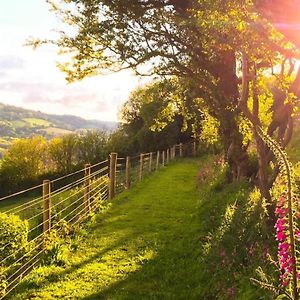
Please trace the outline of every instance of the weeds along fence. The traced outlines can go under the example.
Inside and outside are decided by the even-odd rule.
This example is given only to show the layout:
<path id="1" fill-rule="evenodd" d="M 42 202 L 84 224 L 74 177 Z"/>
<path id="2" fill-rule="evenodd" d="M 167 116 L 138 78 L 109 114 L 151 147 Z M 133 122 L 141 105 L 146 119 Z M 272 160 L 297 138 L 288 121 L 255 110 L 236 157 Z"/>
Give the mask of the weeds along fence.
<path id="1" fill-rule="evenodd" d="M 47 250 L 46 242 L 51 233 L 66 230 L 66 228 L 80 223 L 87 219 L 90 215 L 100 209 L 104 202 L 110 200 L 123 191 L 129 189 L 151 173 L 167 165 L 177 157 L 196 156 L 196 142 L 185 144 L 179 144 L 162 151 L 143 153 L 130 157 L 118 157 L 117 153 L 111 153 L 109 159 L 93 165 L 88 164 L 80 170 L 53 180 L 44 180 L 41 184 L 8 196 L 0 198 L 0 212 L 10 220 L 14 219 L 16 215 L 20 218 L 25 226 L 23 234 L 24 239 L 21 244 L 15 243 L 18 238 L 15 233 L 12 240 L 8 233 L 0 238 L 0 299 L 5 298 L 40 261 Z M 32 192 L 41 194 L 33 198 Z"/>

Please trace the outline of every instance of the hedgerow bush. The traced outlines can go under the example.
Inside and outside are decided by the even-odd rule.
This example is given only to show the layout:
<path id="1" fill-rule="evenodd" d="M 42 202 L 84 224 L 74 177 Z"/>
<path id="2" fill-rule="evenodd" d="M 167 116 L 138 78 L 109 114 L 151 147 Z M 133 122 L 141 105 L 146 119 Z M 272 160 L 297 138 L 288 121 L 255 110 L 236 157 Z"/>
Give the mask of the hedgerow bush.
<path id="1" fill-rule="evenodd" d="M 0 213 L 0 296 L 4 296 L 7 285 L 6 277 L 9 267 L 13 260 L 22 256 L 26 253 L 28 246 L 28 221 L 22 221 L 19 216 L 13 215 L 9 215 L 4 213 Z"/>
<path id="2" fill-rule="evenodd" d="M 19 216 L 10 214 L 10 215 L 4 213 L 0 213 L 0 261 L 7 257 L 11 257 L 4 264 L 8 264 L 12 259 L 25 253 L 27 248 L 28 242 L 28 222 L 21 220 Z"/>

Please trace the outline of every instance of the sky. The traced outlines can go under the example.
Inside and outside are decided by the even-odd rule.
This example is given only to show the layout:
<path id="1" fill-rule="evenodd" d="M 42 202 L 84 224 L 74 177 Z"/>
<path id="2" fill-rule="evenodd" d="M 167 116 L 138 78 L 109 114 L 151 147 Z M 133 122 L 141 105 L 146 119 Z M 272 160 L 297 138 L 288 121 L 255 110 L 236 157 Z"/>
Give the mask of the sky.
<path id="1" fill-rule="evenodd" d="M 54 34 L 52 30 L 58 27 L 58 21 L 52 12 L 48 12 L 48 6 L 45 0 L 0 0 L 0 38 L 1 42 L 0 51 L 0 102 L 25 108 L 53 114 L 70 114 L 89 119 L 95 119 L 107 121 L 118 121 L 118 111 L 123 103 L 127 100 L 131 91 L 143 84 L 143 80 L 133 75 L 130 70 L 108 75 L 101 75 L 71 84 L 67 83 L 62 72 L 56 67 L 56 63 L 59 59 L 56 48 L 52 46 L 45 46 L 34 50 L 30 47 L 24 45 L 27 39 L 31 37 L 38 38 L 45 38 Z"/>

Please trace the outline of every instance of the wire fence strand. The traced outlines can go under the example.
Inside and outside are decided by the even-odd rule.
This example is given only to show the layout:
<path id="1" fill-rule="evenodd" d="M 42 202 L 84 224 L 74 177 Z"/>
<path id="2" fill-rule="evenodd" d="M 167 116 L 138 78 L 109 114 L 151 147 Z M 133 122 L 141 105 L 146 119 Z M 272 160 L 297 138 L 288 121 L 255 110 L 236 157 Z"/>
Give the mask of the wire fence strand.
<path id="1" fill-rule="evenodd" d="M 110 178 L 113 178 L 111 172 L 115 172 L 115 191 L 117 195 L 130 187 L 135 185 L 154 172 L 166 165 L 179 156 L 193 155 L 195 151 L 195 142 L 186 144 L 178 144 L 161 151 L 149 152 L 127 157 L 116 157 L 115 167 L 115 171 L 111 169 L 109 159 L 91 165 L 87 165 L 83 168 L 74 172 L 62 176 L 49 181 L 49 194 L 43 194 L 33 199 L 28 199 L 26 202 L 2 211 L 7 214 L 18 214 L 29 223 L 28 236 L 28 243 L 20 247 L 15 251 L 0 260 L 0 267 L 4 267 L 8 274 L 5 294 L 0 299 L 2 299 L 16 287 L 35 265 L 37 265 L 45 249 L 44 244 L 46 235 L 54 229 L 62 230 L 61 223 L 63 221 L 75 225 L 81 222 L 100 206 L 103 201 L 111 200 L 110 191 Z M 44 187 L 44 183 L 1 198 L 0 201 L 13 199 L 25 193 Z M 1 250 L 7 249 L 10 245 L 9 241 Z M 49 199 L 49 207 L 45 206 L 45 199 Z M 73 181 L 65 182 L 66 179 L 70 179 Z M 64 184 L 57 187 L 57 183 Z M 45 214 L 49 209 L 49 215 Z M 28 245 L 29 250 L 25 249 Z"/>

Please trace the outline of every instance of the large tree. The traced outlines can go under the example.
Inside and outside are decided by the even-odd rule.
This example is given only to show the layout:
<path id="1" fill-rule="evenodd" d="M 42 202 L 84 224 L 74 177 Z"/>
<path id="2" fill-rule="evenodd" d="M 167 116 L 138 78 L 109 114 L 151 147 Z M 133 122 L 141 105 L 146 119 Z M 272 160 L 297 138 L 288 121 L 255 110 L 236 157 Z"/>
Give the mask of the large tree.
<path id="1" fill-rule="evenodd" d="M 44 138 L 40 136 L 35 137 L 26 139 L 18 139 L 14 141 L 10 147 L 5 153 L 2 160 L 1 164 L 0 173 L 0 183 L 1 191 L 10 192 L 14 191 L 16 188 L 21 189 L 25 183 L 29 185 L 35 182 L 38 177 L 45 172 L 47 159 L 46 142 Z"/>
<path id="2" fill-rule="evenodd" d="M 191 140 L 192 136 L 195 135 L 196 129 L 195 124 L 199 123 L 197 119 L 197 109 L 192 100 L 191 91 L 177 80 L 173 77 L 172 79 L 157 81 L 150 83 L 133 91 L 130 96 L 121 109 L 121 117 L 122 123 L 121 130 L 127 135 L 127 142 L 132 144 L 131 148 L 134 153 L 138 152 L 163 150 L 178 143 L 185 143 Z M 192 107 L 187 106 L 189 101 Z"/>
<path id="3" fill-rule="evenodd" d="M 117 71 L 128 68 L 134 69 L 137 74 L 144 75 L 177 76 L 192 80 L 199 97 L 203 97 L 209 105 L 211 111 L 221 122 L 221 132 L 227 159 L 230 165 L 232 178 L 246 175 L 247 163 L 247 153 L 242 144 L 242 137 L 238 130 L 236 119 L 239 113 L 235 108 L 239 97 L 238 88 L 238 81 L 235 73 L 236 65 L 235 50 L 218 47 L 220 40 L 224 38 L 223 33 L 215 29 L 210 14 L 222 9 L 226 9 L 226 5 L 209 1 L 185 1 L 152 1 L 106 1 L 90 0 L 88 1 L 61 1 L 66 4 L 72 4 L 72 9 L 68 10 L 64 5 L 53 5 L 53 9 L 69 24 L 73 27 L 71 34 L 62 32 L 59 40 L 55 41 L 62 51 L 71 55 L 71 60 L 59 66 L 65 72 L 69 81 L 77 80 L 107 70 Z M 198 12 L 204 11 L 209 8 L 208 14 L 199 15 Z"/>
<path id="4" fill-rule="evenodd" d="M 76 165 L 78 164 L 78 138 L 76 134 L 69 134 L 64 136 L 55 138 L 50 141 L 48 146 L 48 150 L 50 158 L 55 164 L 58 171 L 64 173 L 64 174 L 71 173 Z"/>
<path id="5" fill-rule="evenodd" d="M 298 93 L 297 87 L 300 76 L 298 72 L 294 82 L 292 75 L 294 66 L 292 58 L 298 56 L 297 50 L 285 40 L 265 17 L 265 9 L 257 1 L 219 0 L 188 1 L 160 0 L 62 0 L 58 5 L 52 3 L 53 10 L 73 29 L 61 32 L 58 40 L 45 42 L 53 42 L 59 46 L 61 52 L 69 55 L 70 59 L 59 66 L 66 74 L 69 81 L 77 80 L 109 70 L 116 71 L 131 68 L 141 75 L 177 76 L 182 79 L 191 81 L 196 97 L 204 100 L 211 115 L 220 121 L 220 132 L 227 160 L 230 167 L 230 178 L 236 178 L 247 175 L 248 165 L 247 144 L 243 143 L 243 137 L 239 129 L 239 121 L 241 117 L 249 119 L 258 149 L 259 163 L 258 182 L 264 196 L 270 198 L 268 190 L 274 176 L 268 176 L 267 169 L 272 157 L 255 131 L 257 127 L 262 125 L 260 100 L 269 97 L 275 103 L 269 108 L 273 113 L 271 122 L 265 125 L 271 135 L 277 134 L 277 139 L 284 146 L 289 141 L 292 131 L 294 98 Z M 261 84 L 266 75 L 275 74 L 279 89 L 275 90 Z M 240 73 L 238 62 L 242 62 L 243 67 Z M 277 71 L 277 65 L 282 65 L 281 70 Z"/>

